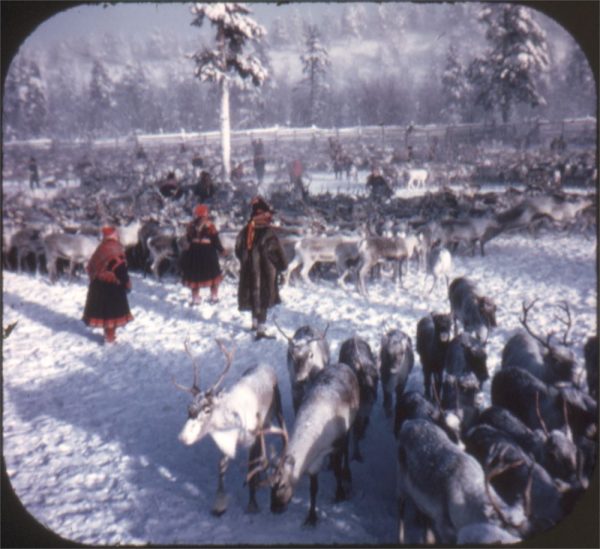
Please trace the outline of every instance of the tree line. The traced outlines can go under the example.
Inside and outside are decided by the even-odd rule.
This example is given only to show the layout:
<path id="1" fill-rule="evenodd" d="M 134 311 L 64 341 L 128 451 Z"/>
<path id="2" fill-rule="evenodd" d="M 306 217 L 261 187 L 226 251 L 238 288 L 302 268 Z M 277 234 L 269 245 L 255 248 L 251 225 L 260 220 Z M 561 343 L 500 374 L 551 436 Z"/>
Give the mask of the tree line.
<path id="1" fill-rule="evenodd" d="M 297 7 L 288 17 L 275 17 L 267 32 L 247 38 L 240 47 L 264 74 L 259 78 L 240 78 L 245 84 L 228 87 L 233 129 L 279 126 L 351 127 L 359 125 L 448 123 L 490 121 L 504 122 L 537 116 L 555 119 L 572 116 L 595 115 L 596 94 L 593 76 L 583 52 L 573 40 L 559 52 L 533 10 L 514 4 L 466 4 L 438 10 L 433 21 L 426 5 L 386 4 L 349 4 L 328 15 L 326 25 L 304 18 Z M 76 138 L 165 132 L 214 130 L 221 127 L 223 89 L 199 70 L 199 39 L 170 37 L 157 30 L 146 38 L 91 36 L 76 45 L 61 41 L 49 48 L 22 48 L 7 73 L 3 105 L 4 139 L 43 137 Z M 444 45 L 435 57 L 421 58 L 408 45 L 418 30 L 426 42 Z M 370 60 L 349 52 L 344 60 L 339 56 L 340 44 L 352 44 L 353 40 L 377 48 Z M 276 68 L 278 52 L 297 64 L 298 70 L 292 77 Z M 208 51 L 214 51 L 219 32 L 210 36 Z M 349 65 L 338 79 L 340 58 Z M 470 41 L 460 40 L 461 33 L 473 35 Z"/>

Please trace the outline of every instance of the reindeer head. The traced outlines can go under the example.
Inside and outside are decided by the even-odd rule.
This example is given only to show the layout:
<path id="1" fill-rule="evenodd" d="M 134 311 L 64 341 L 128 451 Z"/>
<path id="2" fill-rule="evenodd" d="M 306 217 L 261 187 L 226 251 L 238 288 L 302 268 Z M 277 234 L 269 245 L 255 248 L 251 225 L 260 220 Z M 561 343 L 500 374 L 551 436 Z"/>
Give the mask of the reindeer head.
<path id="1" fill-rule="evenodd" d="M 188 418 L 184 426 L 179 435 L 179 440 L 186 445 L 191 445 L 199 441 L 211 431 L 213 415 L 219 405 L 221 397 L 221 393 L 218 389 L 225 377 L 231 365 L 233 356 L 233 352 L 226 350 L 223 343 L 217 340 L 219 346 L 226 357 L 226 364 L 217 381 L 206 391 L 202 391 L 199 387 L 199 368 L 194 358 L 192 358 L 194 369 L 194 379 L 192 387 L 184 387 L 178 384 L 173 380 L 176 387 L 193 395 L 193 401 L 188 408 Z M 187 353 L 191 356 L 191 352 L 189 346 L 189 342 L 186 341 L 185 345 Z"/>
<path id="2" fill-rule="evenodd" d="M 566 326 L 566 330 L 560 344 L 552 341 L 553 332 L 549 333 L 545 340 L 533 332 L 527 324 L 527 315 L 537 300 L 535 299 L 528 305 L 522 303 L 523 313 L 523 317 L 519 319 L 526 331 L 541 345 L 544 352 L 544 363 L 549 369 L 556 381 L 561 381 L 576 382 L 576 369 L 575 356 L 568 341 L 568 335 L 571 328 L 572 321 L 569 307 L 566 302 L 562 302 L 557 306 L 566 314 L 566 318 L 554 317 Z"/>
<path id="3" fill-rule="evenodd" d="M 292 480 L 295 461 L 293 456 L 284 455 L 271 479 L 271 511 L 274 513 L 280 513 L 286 510 L 287 506 L 293 495 L 293 487 Z"/>

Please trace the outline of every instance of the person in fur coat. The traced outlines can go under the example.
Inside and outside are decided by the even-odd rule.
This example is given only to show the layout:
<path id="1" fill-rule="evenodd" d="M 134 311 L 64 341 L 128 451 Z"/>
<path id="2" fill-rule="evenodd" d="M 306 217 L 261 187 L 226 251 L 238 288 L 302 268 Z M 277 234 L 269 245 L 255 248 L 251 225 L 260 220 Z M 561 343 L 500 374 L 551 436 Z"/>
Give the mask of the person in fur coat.
<path id="1" fill-rule="evenodd" d="M 280 302 L 278 275 L 287 268 L 287 262 L 283 249 L 275 232 L 271 226 L 274 210 L 260 197 L 255 197 L 251 203 L 251 218 L 244 228 L 240 232 L 236 240 L 235 250 L 236 256 L 240 262 L 240 272 L 238 290 L 238 310 L 243 311 L 251 311 L 252 317 L 252 329 L 256 331 L 256 339 L 275 337 L 267 332 L 265 326 L 267 315 L 267 310 Z"/>
<path id="2" fill-rule="evenodd" d="M 90 280 L 82 321 L 90 327 L 102 327 L 104 331 L 105 343 L 113 343 L 116 339 L 116 328 L 124 325 L 134 319 L 129 308 L 127 295 L 131 287 L 124 250 L 119 241 L 117 230 L 113 227 L 106 226 L 102 228 L 103 239 L 89 260 L 87 270 Z"/>
<path id="3" fill-rule="evenodd" d="M 203 204 L 198 204 L 194 210 L 194 220 L 188 224 L 186 235 L 189 246 L 181 257 L 182 283 L 191 289 L 192 295 L 192 305 L 200 304 L 201 300 L 199 290 L 204 287 L 210 287 L 210 303 L 218 303 L 218 289 L 223 277 L 219 261 L 219 254 L 226 254 L 220 240 L 218 232 L 215 226 L 209 219 L 209 208 Z"/>

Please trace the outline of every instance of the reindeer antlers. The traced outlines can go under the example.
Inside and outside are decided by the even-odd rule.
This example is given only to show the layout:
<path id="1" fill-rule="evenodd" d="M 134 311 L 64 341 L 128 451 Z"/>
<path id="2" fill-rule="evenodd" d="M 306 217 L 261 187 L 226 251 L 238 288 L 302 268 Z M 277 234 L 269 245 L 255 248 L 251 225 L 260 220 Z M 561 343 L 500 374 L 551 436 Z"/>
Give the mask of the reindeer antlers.
<path id="1" fill-rule="evenodd" d="M 233 359 L 235 348 L 230 351 L 226 349 L 223 341 L 219 339 L 215 340 L 226 358 L 226 363 L 225 367 L 221 373 L 215 384 L 211 387 L 210 391 L 216 391 L 220 385 L 223 381 L 227 373 L 231 366 Z"/>
<path id="2" fill-rule="evenodd" d="M 283 447 L 281 453 L 281 457 L 278 464 L 273 468 L 277 470 L 285 458 L 287 452 L 288 440 L 288 434 L 285 426 L 280 428 L 274 427 L 270 427 L 266 429 L 259 429 L 258 433 L 261 443 L 261 454 L 257 459 L 252 462 L 258 462 L 258 465 L 248 472 L 245 482 L 249 483 L 254 476 L 266 470 L 270 464 L 269 458 L 267 456 L 265 441 L 264 437 L 268 434 L 276 434 L 282 436 L 283 440 Z M 274 475 L 272 474 L 264 482 L 265 485 L 270 484 Z"/>
<path id="3" fill-rule="evenodd" d="M 563 345 L 569 345 L 567 340 L 569 332 L 572 326 L 572 320 L 569 306 L 567 302 L 564 300 L 557 304 L 559 308 L 566 313 L 566 320 L 557 316 L 553 317 L 560 322 L 566 325 L 566 330 L 562 341 Z"/>
<path id="4" fill-rule="evenodd" d="M 536 340 L 541 343 L 544 347 L 549 348 L 550 346 L 550 340 L 555 332 L 551 332 L 547 335 L 546 342 L 539 336 L 533 333 L 533 332 L 527 324 L 527 316 L 529 312 L 538 299 L 537 299 L 532 300 L 529 305 L 526 305 L 525 300 L 522 304 L 523 312 L 523 317 L 518 319 L 519 320 L 527 332 Z M 563 345 L 569 345 L 567 338 L 572 326 L 572 319 L 570 309 L 568 303 L 563 299 L 557 306 L 566 313 L 566 319 L 555 315 L 554 318 L 566 326 L 566 330 L 563 337 L 562 342 Z"/>
<path id="5" fill-rule="evenodd" d="M 172 381 L 176 387 L 185 392 L 188 392 L 195 396 L 201 392 L 199 385 L 199 366 L 196 359 L 192 354 L 190 347 L 190 342 L 187 338 L 184 344 L 186 352 L 192 360 L 192 365 L 194 369 L 194 378 L 192 387 L 185 387 L 177 383 L 174 376 L 172 376 Z"/>
<path id="6" fill-rule="evenodd" d="M 194 370 L 194 377 L 192 386 L 188 388 L 177 383 L 174 376 L 172 376 L 172 383 L 179 389 L 192 394 L 194 396 L 198 395 L 201 391 L 199 385 L 199 377 L 200 368 L 196 358 L 192 353 L 189 339 L 186 339 L 184 344 L 186 352 L 191 359 Z M 224 379 L 231 366 L 235 349 L 228 351 L 225 346 L 222 340 L 216 339 L 216 341 L 226 358 L 226 364 L 218 379 L 208 391 L 216 391 Z"/>
<path id="7" fill-rule="evenodd" d="M 273 318 L 273 322 L 280 333 L 291 343 L 293 340 L 293 338 L 289 337 L 278 324 L 275 318 Z"/>

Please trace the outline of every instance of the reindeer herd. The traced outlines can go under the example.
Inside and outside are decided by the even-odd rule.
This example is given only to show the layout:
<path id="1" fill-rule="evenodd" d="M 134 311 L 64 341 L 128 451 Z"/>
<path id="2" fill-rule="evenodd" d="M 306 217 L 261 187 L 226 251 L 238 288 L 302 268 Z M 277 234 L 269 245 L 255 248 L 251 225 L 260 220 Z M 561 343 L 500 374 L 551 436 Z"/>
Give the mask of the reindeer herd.
<path id="1" fill-rule="evenodd" d="M 318 474 L 329 465 L 336 478 L 335 501 L 352 497 L 351 461 L 370 460 L 366 435 L 381 383 L 383 414 L 390 419 L 390 437 L 394 437 L 399 544 L 513 542 L 549 528 L 566 516 L 589 483 L 597 460 L 598 428 L 598 378 L 597 337 L 590 337 L 584 348 L 585 368 L 578 364 L 568 336 L 574 319 L 568 303 L 560 303 L 564 336 L 535 334 L 529 317 L 536 302 L 523 303 L 522 328 L 503 346 L 501 366 L 491 379 L 491 405 L 485 408 L 482 385 L 489 380 L 487 344 L 489 333 L 497 327 L 495 302 L 466 277 L 452 278 L 453 255 L 466 253 L 485 255 L 485 244 L 510 231 L 526 230 L 532 235 L 544 225 L 585 232 L 595 225 L 595 197 L 590 194 L 509 189 L 502 193 L 488 192 L 469 186 L 457 191 L 445 187 L 421 196 L 376 203 L 342 195 L 326 195 L 290 203 L 289 193 L 271 194 L 270 199 L 277 209 L 278 232 L 289 261 L 282 283 L 311 285 L 333 265 L 336 283 L 345 288 L 351 278 L 359 295 L 368 301 L 368 287 L 388 270 L 399 288 L 413 261 L 425 296 L 427 275 L 433 278 L 431 292 L 445 280 L 450 314 L 432 311 L 415 324 L 416 339 L 396 327 L 382 333 L 378 351 L 356 333 L 341 343 L 338 356 L 332 359 L 326 332 L 310 325 L 299 326 L 291 336 L 278 327 L 287 342 L 287 361 L 294 418 L 289 434 L 284 419 L 276 365 L 259 364 L 248 369 L 226 389 L 222 388 L 235 354 L 218 341 L 226 362 L 215 383 L 200 389 L 200 368 L 189 344 L 185 345 L 195 371 L 192 387 L 176 386 L 193 396 L 179 440 L 189 446 L 210 435 L 221 452 L 213 514 L 226 512 L 225 470 L 240 448 L 248 448 L 249 512 L 259 511 L 255 493 L 263 486 L 271 490 L 271 512 L 283 513 L 304 474 L 310 479 L 308 524 L 317 524 Z M 116 193 L 67 189 L 46 206 L 26 201 L 26 197 L 9 197 L 3 228 L 3 267 L 20 269 L 31 259 L 36 270 L 44 261 L 51 281 L 56 281 L 66 264 L 70 278 L 88 260 L 98 243 L 98 229 L 103 222 L 116 223 L 131 266 L 160 279 L 166 265 L 176 273 L 185 244 L 183 228 L 197 199 L 189 192 L 174 200 L 165 200 L 146 179 Z M 223 187 L 210 204 L 225 250 L 231 250 L 248 212 L 249 198 L 260 189 L 256 186 L 234 189 Z M 408 173 L 410 186 L 428 185 L 428 173 Z M 421 370 L 423 382 L 419 390 L 407 390 L 409 376 Z M 221 264 L 232 279 L 238 276 L 236 259 Z M 268 451 L 267 439 L 280 441 L 278 452 Z"/>
<path id="2" fill-rule="evenodd" d="M 589 484 L 597 461 L 598 419 L 597 387 L 597 340 L 590 339 L 586 345 L 585 382 L 568 339 L 574 318 L 567 303 L 559 304 L 564 333 L 558 341 L 555 331 L 543 337 L 532 330 L 529 316 L 536 302 L 523 303 L 521 328 L 504 346 L 500 368 L 491 379 L 491 405 L 485 406 L 481 385 L 489 378 L 486 345 L 489 332 L 496 327 L 495 304 L 464 277 L 453 280 L 449 289 L 450 314 L 430 313 L 417 322 L 415 348 L 410 335 L 394 327 L 382 335 L 378 352 L 356 333 L 340 344 L 338 357 L 332 359 L 326 329 L 304 324 L 291 335 L 275 324 L 287 342 L 287 362 L 294 416 L 289 434 L 283 415 L 279 383 L 273 365 L 260 364 L 250 368 L 226 390 L 218 390 L 234 357 L 219 340 L 227 364 L 216 382 L 204 392 L 198 387 L 199 367 L 194 361 L 194 383 L 188 391 L 194 396 L 179 440 L 189 445 L 210 434 L 222 453 L 213 513 L 219 515 L 227 511 L 223 475 L 238 446 L 249 448 L 247 483 L 250 491 L 248 511 L 257 513 L 256 489 L 270 488 L 270 508 L 273 513 L 284 512 L 304 474 L 309 478 L 309 510 L 304 524 L 317 525 L 317 500 L 320 472 L 329 467 L 336 477 L 335 502 L 353 497 L 351 462 L 372 459 L 371 449 L 363 443 L 381 383 L 384 415 L 391 420 L 389 436 L 396 438 L 396 493 L 398 504 L 398 541 L 402 544 L 440 543 L 445 544 L 514 542 L 550 528 L 563 519 Z M 407 390 L 407 379 L 418 366 L 417 354 L 423 374 L 423 388 Z M 277 451 L 265 442 L 270 436 L 282 440 Z"/>

